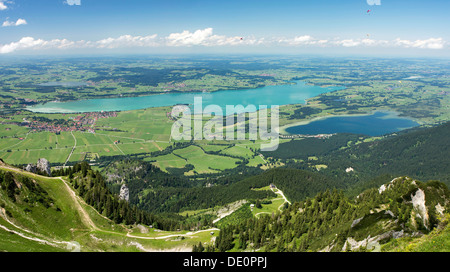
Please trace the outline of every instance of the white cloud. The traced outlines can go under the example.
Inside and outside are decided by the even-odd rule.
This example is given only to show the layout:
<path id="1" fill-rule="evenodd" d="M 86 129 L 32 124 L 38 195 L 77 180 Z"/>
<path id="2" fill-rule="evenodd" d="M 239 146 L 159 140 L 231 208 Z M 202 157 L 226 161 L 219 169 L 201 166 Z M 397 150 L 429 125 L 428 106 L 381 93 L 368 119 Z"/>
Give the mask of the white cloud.
<path id="1" fill-rule="evenodd" d="M 213 30 L 212 28 L 207 28 L 202 30 L 198 30 L 193 33 L 190 32 L 186 30 L 180 33 L 173 33 L 169 35 L 166 39 L 167 39 L 167 44 L 170 46 L 186 46 L 199 45 L 203 43 L 207 42 L 208 39 L 211 39 Z"/>
<path id="2" fill-rule="evenodd" d="M 443 39 L 441 38 L 431 38 L 424 40 L 418 40 L 414 41 L 404 40 L 398 38 L 394 41 L 394 45 L 397 46 L 409 48 L 433 49 L 440 49 L 444 48 L 445 43 Z"/>
<path id="3" fill-rule="evenodd" d="M 78 41 L 76 42 L 65 39 L 55 39 L 47 41 L 40 39 L 35 39 L 32 37 L 23 37 L 17 42 L 13 42 L 9 44 L 4 45 L 0 45 L 0 54 L 3 54 L 15 52 L 17 50 L 24 50 L 29 49 L 33 50 L 48 49 L 66 49 L 79 48 L 86 47 L 87 43 L 84 41 Z"/>
<path id="4" fill-rule="evenodd" d="M 7 6 L 2 2 L 0 2 L 0 10 L 6 10 L 7 8 Z"/>
<path id="5" fill-rule="evenodd" d="M 186 30 L 180 33 L 173 33 L 165 38 L 167 46 L 213 46 L 248 45 L 261 44 L 262 39 L 256 39 L 252 37 L 242 38 L 244 37 L 234 36 L 230 37 L 222 35 L 213 35 L 213 28 L 205 28 L 207 29 L 196 30 L 195 32 L 191 32 Z"/>
<path id="6" fill-rule="evenodd" d="M 66 39 L 57 39 L 49 40 L 35 39 L 32 37 L 25 37 L 18 41 L 3 45 L 0 45 L 0 54 L 12 53 L 18 50 L 23 50 L 27 49 L 29 50 L 52 49 L 63 49 L 86 48 L 94 48 L 101 49 L 105 48 L 109 49 L 120 48 L 146 47 L 159 46 L 159 45 L 155 40 L 157 36 L 156 34 L 148 36 L 138 36 L 124 35 L 117 38 L 108 38 L 97 41 L 87 41 L 83 40 L 77 41 L 73 41 Z"/>
<path id="7" fill-rule="evenodd" d="M 0 47 L 0 53 L 4 54 L 5 53 L 10 53 L 20 49 L 37 48 L 41 46 L 45 43 L 45 41 L 40 39 L 36 40 L 34 38 L 30 37 L 23 37 L 22 39 L 17 42 L 13 42 L 9 44 L 1 46 Z"/>
<path id="8" fill-rule="evenodd" d="M 72 6 L 73 5 L 81 5 L 81 0 L 66 0 L 64 3 Z"/>
<path id="9" fill-rule="evenodd" d="M 95 41 L 86 41 L 84 40 L 74 41 L 63 39 L 44 40 L 31 37 L 25 37 L 16 42 L 12 42 L 8 44 L 0 44 L 0 54 L 10 53 L 21 50 L 70 49 L 84 48 L 91 49 L 114 49 L 119 48 L 182 47 L 202 46 L 206 47 L 235 46 L 246 47 L 244 46 L 286 47 L 345 47 L 349 48 L 358 47 L 376 47 L 393 48 L 397 47 L 406 48 L 433 49 L 441 49 L 446 48 L 446 42 L 441 38 L 432 38 L 414 41 L 398 39 L 392 40 L 378 40 L 369 38 L 359 39 L 343 38 L 320 39 L 307 35 L 303 35 L 290 38 L 259 38 L 251 36 L 246 37 L 219 35 L 214 34 L 212 28 L 206 28 L 197 30 L 193 32 L 187 30 L 177 33 L 172 33 L 164 37 L 159 37 L 155 34 L 146 36 L 123 35 L 118 37 L 111 37 Z M 16 22 L 3 23 L 14 25 L 21 25 L 20 19 Z"/>
<path id="10" fill-rule="evenodd" d="M 353 47 L 358 46 L 362 43 L 360 41 L 356 41 L 352 39 L 347 39 L 343 40 L 337 41 L 335 43 L 336 45 L 340 45 L 344 47 Z"/>
<path id="11" fill-rule="evenodd" d="M 2 26 L 5 27 L 9 26 L 13 26 L 26 25 L 27 23 L 28 22 L 24 19 L 20 18 L 15 22 L 9 21 L 8 20 L 3 22 Z"/>
<path id="12" fill-rule="evenodd" d="M 307 35 L 301 35 L 303 36 L 298 36 L 291 39 L 282 38 L 277 40 L 277 43 L 284 44 L 290 46 L 299 46 L 306 45 L 325 46 L 328 42 L 328 40 L 323 40 L 325 39 L 320 40 L 312 37 L 313 36 Z"/>
<path id="13" fill-rule="evenodd" d="M 123 35 L 117 38 L 111 38 L 103 39 L 93 43 L 86 43 L 86 45 L 90 47 L 102 48 L 106 48 L 113 49 L 111 48 L 132 47 L 145 47 L 158 46 L 156 39 L 157 35 L 155 33 L 154 35 L 144 36 L 139 36 Z"/>
<path id="14" fill-rule="evenodd" d="M 287 46 L 304 46 L 327 47 L 335 46 L 342 47 L 398 47 L 409 48 L 432 49 L 443 49 L 446 43 L 442 38 L 431 38 L 424 40 L 416 40 L 416 41 L 397 39 L 391 41 L 385 40 L 378 40 L 369 38 L 359 39 L 347 39 L 335 38 L 330 40 L 324 39 L 318 39 L 313 37 L 309 35 L 304 35 L 291 38 L 284 38 L 272 39 L 271 45 L 275 45 L 277 44 Z"/>

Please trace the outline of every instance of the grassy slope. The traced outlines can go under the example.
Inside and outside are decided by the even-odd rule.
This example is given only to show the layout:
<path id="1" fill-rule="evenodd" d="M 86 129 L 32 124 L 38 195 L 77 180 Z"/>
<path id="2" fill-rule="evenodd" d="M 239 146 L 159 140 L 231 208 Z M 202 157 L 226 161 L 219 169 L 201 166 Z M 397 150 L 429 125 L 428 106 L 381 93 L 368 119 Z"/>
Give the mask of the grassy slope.
<path id="1" fill-rule="evenodd" d="M 428 234 L 423 236 L 419 238 L 406 238 L 398 239 L 394 240 L 383 247 L 383 250 L 394 252 L 450 252 L 450 225 L 448 224 L 450 219 L 450 214 L 446 214 L 445 219 L 441 222 L 440 226 Z"/>
<path id="2" fill-rule="evenodd" d="M 30 178 L 39 184 L 53 201 L 49 208 L 37 203 L 26 203 L 18 197 L 16 202 L 12 201 L 3 190 L 0 190 L 0 202 L 1 206 L 0 221 L 0 251 L 17 251 L 21 252 L 32 251 L 69 251 L 74 248 L 70 242 L 77 242 L 81 247 L 81 251 L 189 251 L 193 245 L 199 242 L 209 242 L 212 237 L 207 230 L 197 233 L 160 231 L 147 227 L 139 228 L 135 226 L 125 226 L 116 224 L 99 214 L 91 207 L 86 204 L 80 199 L 63 179 L 43 177 L 4 165 L 0 165 L 0 170 L 13 172 L 16 177 L 22 175 Z"/>

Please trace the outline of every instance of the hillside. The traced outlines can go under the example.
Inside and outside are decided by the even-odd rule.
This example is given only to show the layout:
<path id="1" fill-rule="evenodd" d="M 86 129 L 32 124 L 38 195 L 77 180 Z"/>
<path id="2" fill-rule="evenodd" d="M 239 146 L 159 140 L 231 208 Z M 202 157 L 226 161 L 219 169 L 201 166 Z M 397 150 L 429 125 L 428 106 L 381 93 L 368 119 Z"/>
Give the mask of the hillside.
<path id="1" fill-rule="evenodd" d="M 104 189 L 101 175 L 84 164 L 69 168 L 67 177 L 46 177 L 24 171 L 1 163 L 0 169 L 0 248 L 4 251 L 137 251 L 188 251 L 192 250 L 223 251 L 373 251 L 448 251 L 450 242 L 449 212 L 450 204 L 450 192 L 444 183 L 436 181 L 422 182 L 406 177 L 399 177 L 379 187 L 366 190 L 354 198 L 348 197 L 323 176 L 305 171 L 292 169 L 275 169 L 240 182 L 247 185 L 270 182 L 283 189 L 288 199 L 294 200 L 291 204 L 280 202 L 262 201 L 263 207 L 251 212 L 249 204 L 243 205 L 231 215 L 225 224 L 219 221 L 220 233 L 217 228 L 191 230 L 194 226 L 185 218 L 172 215 L 153 215 L 134 207 L 129 208 L 121 201 L 111 205 L 115 196 Z M 165 231 L 156 229 L 156 225 L 166 228 L 188 228 L 184 230 Z M 270 206 L 274 206 L 271 213 L 261 212 Z M 294 187 L 301 187 L 308 190 L 293 190 Z M 194 222 L 201 219 L 193 217 Z M 315 182 L 317 186 L 308 183 Z M 255 191 L 267 190 L 262 188 Z"/>
<path id="2" fill-rule="evenodd" d="M 371 138 L 363 135 L 337 134 L 325 139 L 313 138 L 296 139 L 280 144 L 278 150 L 271 152 L 264 152 L 265 157 L 271 156 L 273 160 L 277 160 L 283 163 L 285 168 L 294 168 L 317 172 L 324 176 L 345 187 L 349 194 L 356 195 L 364 190 L 374 186 L 379 186 L 395 177 L 406 176 L 421 180 L 438 180 L 450 187 L 450 142 L 448 138 L 450 131 L 450 122 L 430 126 L 415 128 L 379 137 Z"/>
<path id="3" fill-rule="evenodd" d="M 252 189 L 267 186 L 271 181 L 248 178 L 248 180 L 244 178 L 250 174 L 243 173 L 210 177 L 195 179 L 191 179 L 183 175 L 167 174 L 151 164 L 144 161 L 124 159 L 126 160 L 118 160 L 108 165 L 103 172 L 106 178 L 107 184 L 113 191 L 117 192 L 121 184 L 125 184 L 129 188 L 130 196 L 130 202 L 143 210 L 156 213 L 175 213 L 190 210 L 195 210 L 212 208 L 216 206 L 221 206 L 244 199 L 261 199 L 275 195 L 267 191 L 256 191 Z"/>
<path id="4" fill-rule="evenodd" d="M 350 175 L 356 175 L 359 180 L 367 180 L 383 174 L 391 174 L 395 176 L 402 176 L 406 175 L 415 178 L 423 180 L 439 180 L 450 186 L 450 156 L 450 143 L 448 136 L 450 133 L 450 122 L 432 127 L 412 130 L 388 136 L 383 139 L 371 142 L 366 142 L 344 149 L 333 151 L 326 155 L 320 158 L 318 163 L 322 163 L 329 166 L 324 173 L 329 173 L 345 175 L 344 170 L 350 166 L 355 170 Z"/>
<path id="5" fill-rule="evenodd" d="M 329 141 L 320 154 L 304 154 L 316 156 L 312 164 L 323 164 L 329 166 L 319 171 L 311 169 L 308 163 L 287 163 L 286 167 L 261 171 L 256 168 L 240 167 L 221 175 L 203 175 L 200 179 L 164 172 L 149 162 L 127 159 L 112 162 L 101 172 L 92 169 L 86 162 L 78 163 L 72 167 L 51 172 L 52 178 L 21 170 L 0 161 L 0 248 L 5 251 L 184 251 L 330 251 L 450 251 L 449 202 L 447 155 L 449 147 L 447 139 L 450 122 L 435 127 L 416 129 L 357 144 L 344 144 L 353 135 L 345 135 Z M 314 144 L 314 141 L 294 140 L 280 151 L 298 148 L 295 143 Z M 129 189 L 129 202 L 119 198 L 118 194 L 123 184 Z M 416 180 L 418 176 L 431 181 L 423 182 Z M 355 170 L 342 174 L 350 166 Z"/>
<path id="6" fill-rule="evenodd" d="M 162 231 L 148 225 L 138 224 L 127 224 L 125 217 L 122 222 L 113 216 L 117 209 L 113 208 L 112 219 L 107 218 L 106 210 L 99 210 L 87 204 L 85 200 L 78 195 L 79 190 L 75 190 L 69 180 L 75 180 L 82 172 L 75 172 L 72 179 L 65 177 L 45 177 L 18 169 L 1 162 L 0 167 L 0 248 L 3 251 L 35 252 L 66 251 L 190 251 L 193 245 L 199 242 L 207 243 L 214 238 L 207 229 L 195 231 L 182 230 L 178 231 Z M 101 188 L 95 184 L 93 179 L 84 179 L 95 188 Z M 122 204 L 121 209 L 116 211 L 122 214 L 129 214 Z M 85 178 L 91 175 L 92 171 L 88 170 Z M 104 192 L 104 196 L 109 197 L 108 193 Z M 94 207 L 100 202 L 93 202 Z M 136 208 L 131 210 L 137 212 Z"/>
<path id="7" fill-rule="evenodd" d="M 304 201 L 294 203 L 283 211 L 275 214 L 262 216 L 257 219 L 253 218 L 225 227 L 216 241 L 216 250 L 223 251 L 275 251 L 279 252 L 288 251 L 428 251 L 448 251 L 450 242 L 449 238 L 448 215 L 450 200 L 450 192 L 442 182 L 432 181 L 424 183 L 407 177 L 399 177 L 380 187 L 367 190 L 354 198 L 349 198 L 339 191 L 335 190 L 328 190 Z M 429 246 L 437 242 L 440 248 Z"/>

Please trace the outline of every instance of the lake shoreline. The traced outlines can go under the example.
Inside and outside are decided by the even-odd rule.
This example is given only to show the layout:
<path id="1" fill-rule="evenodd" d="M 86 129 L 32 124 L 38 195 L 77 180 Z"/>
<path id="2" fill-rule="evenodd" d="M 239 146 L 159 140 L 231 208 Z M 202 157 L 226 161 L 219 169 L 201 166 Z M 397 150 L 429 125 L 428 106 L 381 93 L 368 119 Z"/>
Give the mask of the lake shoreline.
<path id="1" fill-rule="evenodd" d="M 221 89 L 208 91 L 200 90 L 180 91 L 180 90 L 156 91 L 150 91 L 134 93 L 119 94 L 103 95 L 95 96 L 97 97 L 75 99 L 59 100 L 45 100 L 22 109 L 37 113 L 50 113 L 48 114 L 57 113 L 84 113 L 82 112 L 55 112 L 33 111 L 32 108 L 36 106 L 42 105 L 42 106 L 48 103 L 66 103 L 71 102 L 86 101 L 98 99 L 109 99 L 132 98 L 143 97 L 160 95 L 169 94 L 202 94 L 207 93 L 211 94 L 216 92 L 233 91 L 241 91 L 257 89 L 261 89 L 265 87 L 272 86 L 284 86 L 295 85 L 299 82 L 303 82 L 307 85 L 324 88 L 333 87 L 341 87 L 336 85 L 328 86 L 324 86 L 311 84 L 308 82 L 300 80 L 294 80 L 282 84 L 268 85 L 264 85 L 253 88 L 238 87 L 233 89 Z M 46 85 L 38 84 L 38 86 L 57 86 L 55 85 Z M 116 111 L 122 111 L 120 110 L 113 110 Z M 173 106 L 178 104 L 174 104 Z"/>
<path id="2" fill-rule="evenodd" d="M 193 98 L 197 96 L 202 96 L 204 101 L 204 105 L 211 104 L 239 105 L 246 104 L 259 106 L 268 105 L 305 104 L 307 99 L 317 96 L 323 93 L 328 93 L 346 88 L 341 86 L 325 87 L 310 85 L 306 82 L 299 80 L 288 84 L 276 85 L 270 85 L 254 88 L 241 88 L 230 90 L 220 90 L 206 93 L 202 91 L 193 91 L 189 92 L 175 91 L 160 92 L 158 93 L 132 96 L 114 96 L 110 98 L 98 98 L 67 101 L 47 102 L 25 107 L 26 110 L 36 113 L 76 113 L 106 111 L 123 111 L 150 108 L 170 106 L 181 104 L 192 104 Z M 280 97 L 279 93 L 284 93 Z"/>
<path id="3" fill-rule="evenodd" d="M 383 119 L 389 119 L 393 118 L 404 119 L 412 121 L 420 125 L 420 123 L 412 118 L 408 117 L 401 117 L 399 113 L 395 111 L 384 109 L 376 109 L 370 111 L 366 113 L 351 114 L 333 115 L 329 115 L 319 116 L 309 119 L 296 122 L 282 126 L 278 129 L 280 134 L 288 136 L 297 135 L 297 133 L 291 133 L 287 131 L 290 128 L 308 125 L 314 122 L 325 120 L 331 118 L 362 117 L 369 116 L 373 115 L 377 113 L 382 113 L 387 115 L 378 118 Z"/>

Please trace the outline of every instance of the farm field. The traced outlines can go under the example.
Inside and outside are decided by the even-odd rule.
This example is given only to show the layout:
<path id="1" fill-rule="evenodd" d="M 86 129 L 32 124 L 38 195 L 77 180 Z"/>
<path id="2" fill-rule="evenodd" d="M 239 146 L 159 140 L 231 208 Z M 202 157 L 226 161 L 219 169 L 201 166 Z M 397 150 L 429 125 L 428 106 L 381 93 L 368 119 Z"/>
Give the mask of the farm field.
<path id="1" fill-rule="evenodd" d="M 186 159 L 182 158 L 179 157 L 171 153 L 172 154 L 163 155 L 155 157 L 151 157 L 143 159 L 146 161 L 156 161 L 151 164 L 153 164 L 158 167 L 163 171 L 167 171 L 167 168 L 183 168 L 187 163 Z"/>
<path id="2" fill-rule="evenodd" d="M 206 173 L 217 172 L 221 170 L 229 169 L 234 168 L 239 160 L 229 157 L 214 155 L 210 155 L 205 153 L 200 147 L 194 146 L 190 146 L 183 149 L 175 150 L 173 153 L 179 157 L 185 159 L 187 163 L 192 164 L 195 170 L 190 170 L 193 172 L 188 172 L 188 175 L 194 174 L 194 171 L 198 173 Z"/>
<path id="3" fill-rule="evenodd" d="M 176 142 L 170 139 L 171 127 L 173 123 L 166 115 L 171 109 L 167 107 L 119 112 L 113 117 L 96 119 L 90 126 L 96 132 L 80 131 L 65 131 L 57 132 L 41 131 L 11 124 L 0 124 L 0 136 L 2 140 L 0 144 L 0 157 L 4 158 L 8 163 L 19 165 L 34 163 L 40 158 L 46 158 L 54 165 L 72 164 L 84 160 L 94 165 L 105 159 L 121 156 L 137 155 L 141 158 L 152 163 L 165 171 L 169 168 L 184 168 L 187 164 L 192 165 L 193 169 L 184 174 L 189 175 L 208 173 L 217 173 L 223 170 L 234 168 L 245 159 L 248 166 L 256 166 L 264 164 L 264 160 L 256 152 L 265 141 L 258 140 L 254 141 L 244 140 L 234 141 L 216 140 L 210 141 L 204 140 L 194 141 L 194 145 L 181 149 L 176 149 L 168 153 L 164 151 L 167 147 L 171 148 Z M 37 116 L 46 120 L 73 120 L 82 116 L 75 114 L 41 114 Z M 15 120 L 30 119 L 30 113 L 24 113 L 13 116 Z M 281 138 L 280 143 L 286 141 Z"/>
<path id="4" fill-rule="evenodd" d="M 170 134 L 173 121 L 170 121 L 165 114 L 172 109 L 168 107 L 163 107 L 161 108 L 150 108 L 142 110 L 137 110 L 120 112 L 117 117 L 97 120 L 96 125 L 97 130 L 101 131 L 101 133 L 116 137 L 122 137 L 122 140 L 128 139 L 132 141 L 136 141 L 140 140 L 143 141 L 147 140 L 164 141 L 168 142 L 170 139 Z"/>
<path id="5" fill-rule="evenodd" d="M 235 145 L 235 146 L 230 147 L 223 150 L 219 153 L 221 154 L 233 156 L 242 157 L 248 159 L 253 157 L 254 155 L 254 153 L 248 148 L 244 146 L 239 145 Z"/>

